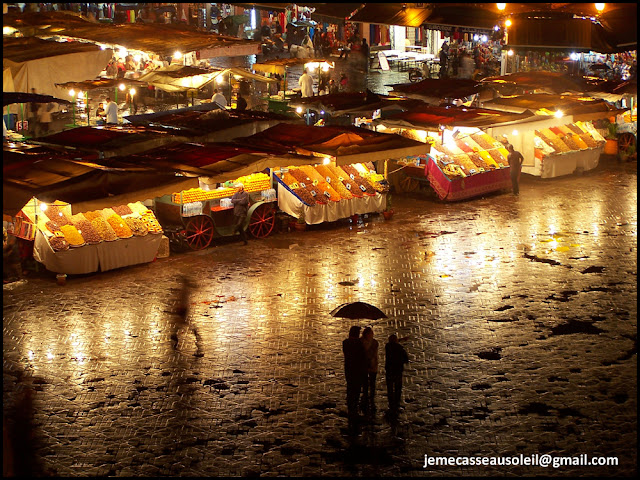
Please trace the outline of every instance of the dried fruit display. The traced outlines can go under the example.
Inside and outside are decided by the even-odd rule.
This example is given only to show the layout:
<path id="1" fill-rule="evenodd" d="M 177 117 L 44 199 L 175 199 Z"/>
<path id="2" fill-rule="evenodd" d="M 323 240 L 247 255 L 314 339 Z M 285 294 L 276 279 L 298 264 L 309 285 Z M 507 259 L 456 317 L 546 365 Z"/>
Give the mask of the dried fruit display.
<path id="1" fill-rule="evenodd" d="M 138 218 L 132 217 L 128 217 L 124 219 L 127 226 L 128 226 L 135 236 L 144 236 L 148 234 L 149 230 L 145 222 Z"/>
<path id="2" fill-rule="evenodd" d="M 484 163 L 491 169 L 493 169 L 498 168 L 498 164 L 496 163 L 488 152 L 484 150 L 479 150 L 481 151 L 476 152 L 481 158 Z"/>
<path id="3" fill-rule="evenodd" d="M 76 247 L 84 245 L 85 241 L 81 234 L 78 231 L 75 226 L 71 225 L 64 225 L 60 227 L 62 232 L 63 232 L 65 240 L 69 243 L 70 246 Z"/>
<path id="4" fill-rule="evenodd" d="M 114 231 L 119 238 L 129 238 L 133 236 L 133 232 L 131 230 L 120 216 L 114 213 L 114 214 L 108 217 L 107 221 Z"/>
<path id="5" fill-rule="evenodd" d="M 469 175 L 473 171 L 477 172 L 478 170 L 475 164 L 471 160 L 468 155 L 464 154 L 460 154 L 453 157 L 454 162 L 462 167 L 465 174 Z"/>
<path id="6" fill-rule="evenodd" d="M 580 146 L 575 142 L 572 135 L 566 135 L 564 133 L 562 137 L 560 137 L 567 146 L 573 151 L 580 150 Z"/>
<path id="7" fill-rule="evenodd" d="M 134 203 L 129 203 L 127 204 L 134 214 L 135 213 L 142 214 L 149 210 L 147 207 L 140 202 L 136 202 Z"/>
<path id="8" fill-rule="evenodd" d="M 151 210 L 147 210 L 141 214 L 141 219 L 147 226 L 150 233 L 163 233 L 162 227 Z"/>
<path id="9" fill-rule="evenodd" d="M 334 176 L 345 185 L 345 186 L 354 197 L 361 198 L 364 196 L 364 192 L 360 189 L 357 183 L 350 178 L 350 176 L 340 167 L 329 164 L 326 166 L 334 172 Z"/>
<path id="10" fill-rule="evenodd" d="M 69 249 L 69 243 L 62 237 L 54 236 L 49 238 L 49 242 L 54 251 L 58 252 L 59 251 L 65 251 Z"/>
<path id="11" fill-rule="evenodd" d="M 589 133 L 583 133 L 580 137 L 584 142 L 587 146 L 591 148 L 598 147 L 598 142 L 595 141 Z"/>
<path id="12" fill-rule="evenodd" d="M 368 181 L 359 174 L 356 168 L 350 165 L 346 165 L 341 167 L 345 173 L 350 176 L 352 180 L 356 183 L 359 188 L 367 194 L 371 195 L 375 195 L 375 190 Z"/>
<path id="13" fill-rule="evenodd" d="M 473 150 L 473 149 L 466 144 L 462 139 L 459 138 L 454 140 L 457 147 L 463 151 L 463 152 L 468 154 L 474 151 Z"/>
<path id="14" fill-rule="evenodd" d="M 586 132 L 582 130 L 578 125 L 574 124 L 568 124 L 567 127 L 574 133 L 578 135 L 581 135 Z"/>
<path id="15" fill-rule="evenodd" d="M 569 147 L 556 135 L 548 128 L 542 130 L 542 132 L 545 136 L 547 138 L 551 141 L 554 148 L 560 152 L 565 153 L 570 151 Z"/>
<path id="16" fill-rule="evenodd" d="M 54 233 L 57 231 L 60 231 L 60 225 L 52 221 L 48 221 L 45 225 L 49 232 Z"/>
<path id="17" fill-rule="evenodd" d="M 468 155 L 470 159 L 478 169 L 488 170 L 489 169 L 488 165 L 484 162 L 478 154 L 474 152 L 472 152 L 468 154 Z"/>
<path id="18" fill-rule="evenodd" d="M 552 139 L 548 138 L 545 134 L 537 130 L 535 130 L 535 134 L 543 141 L 554 149 L 554 152 L 557 153 L 561 152 L 560 148 L 555 143 Z"/>
<path id="19" fill-rule="evenodd" d="M 83 214 L 87 220 L 91 221 L 96 218 L 103 218 L 101 211 L 96 210 L 94 211 L 88 211 L 83 213 Z"/>
<path id="20" fill-rule="evenodd" d="M 496 148 L 493 148 L 487 151 L 491 156 L 495 162 L 499 164 L 502 163 L 504 167 L 505 166 L 508 165 L 507 157 L 501 153 L 500 149 Z"/>
<path id="21" fill-rule="evenodd" d="M 325 204 L 329 201 L 324 196 L 321 191 L 313 186 L 312 180 L 301 170 L 297 168 L 290 168 L 289 172 L 295 179 L 300 187 L 306 189 L 309 193 L 314 199 L 316 203 Z"/>
<path id="22" fill-rule="evenodd" d="M 118 236 L 111 227 L 102 216 L 98 216 L 91 220 L 91 223 L 94 228 L 101 236 L 102 240 L 107 241 L 113 241 L 117 240 Z"/>
<path id="23" fill-rule="evenodd" d="M 580 136 L 576 134 L 572 134 L 572 137 L 574 141 L 578 146 L 581 150 L 586 149 L 590 148 L 589 147 Z"/>
<path id="24" fill-rule="evenodd" d="M 120 205 L 118 206 L 114 206 L 113 208 L 114 212 L 121 216 L 132 214 L 133 212 L 129 206 L 127 205 Z"/>
<path id="25" fill-rule="evenodd" d="M 316 204 L 314 197 L 310 194 L 308 190 L 304 188 L 296 188 L 292 189 L 293 193 L 297 195 L 303 202 L 310 206 L 312 206 Z"/>
<path id="26" fill-rule="evenodd" d="M 471 137 L 479 146 L 485 150 L 490 150 L 494 148 L 494 142 L 489 135 L 485 134 L 472 134 Z M 489 136 L 489 139 L 485 138 Z"/>
<path id="27" fill-rule="evenodd" d="M 73 224 L 84 239 L 87 244 L 96 244 L 101 242 L 102 240 L 100 235 L 86 218 L 83 214 L 72 215 L 72 220 Z"/>
<path id="28" fill-rule="evenodd" d="M 322 194 L 326 192 L 329 196 L 328 198 L 333 201 L 341 201 L 341 196 L 330 185 L 326 180 L 313 166 L 308 165 L 306 166 L 301 166 L 300 168 L 312 181 L 315 186 L 320 189 Z"/>
<path id="29" fill-rule="evenodd" d="M 315 167 L 319 174 L 326 178 L 330 179 L 330 184 L 333 189 L 344 199 L 349 199 L 354 198 L 352 194 L 338 178 L 330 168 L 326 165 L 319 165 Z"/>

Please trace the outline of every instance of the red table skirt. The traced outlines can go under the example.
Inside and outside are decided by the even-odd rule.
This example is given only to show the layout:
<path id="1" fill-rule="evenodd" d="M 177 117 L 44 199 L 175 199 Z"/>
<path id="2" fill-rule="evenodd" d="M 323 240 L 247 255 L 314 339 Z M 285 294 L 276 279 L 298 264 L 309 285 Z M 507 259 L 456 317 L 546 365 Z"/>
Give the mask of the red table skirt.
<path id="1" fill-rule="evenodd" d="M 488 193 L 505 189 L 511 189 L 510 168 L 496 169 L 462 178 L 457 177 L 452 180 L 447 177 L 439 167 L 434 159 L 430 158 L 425 167 L 425 175 L 441 200 L 452 201 L 467 199 Z"/>

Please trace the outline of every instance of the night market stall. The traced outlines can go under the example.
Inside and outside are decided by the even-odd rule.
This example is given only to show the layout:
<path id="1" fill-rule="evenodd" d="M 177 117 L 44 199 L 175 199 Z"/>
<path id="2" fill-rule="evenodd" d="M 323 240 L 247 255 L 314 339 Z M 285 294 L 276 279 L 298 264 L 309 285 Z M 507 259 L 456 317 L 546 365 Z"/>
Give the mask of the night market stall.
<path id="1" fill-rule="evenodd" d="M 387 204 L 386 194 L 389 188 L 384 175 L 378 172 L 372 162 L 378 163 L 378 170 L 384 169 L 388 159 L 404 158 L 410 155 L 417 155 L 425 152 L 425 144 L 395 135 L 380 134 L 367 129 L 352 127 L 322 127 L 282 124 L 252 136 L 234 141 L 267 148 L 283 148 L 301 155 L 310 155 L 316 161 L 308 161 L 306 165 L 297 168 L 292 166 L 272 170 L 277 186 L 278 205 L 281 210 L 295 218 L 301 223 L 314 224 L 329 222 L 359 214 L 385 211 Z"/>
<path id="2" fill-rule="evenodd" d="M 442 200 L 453 201 L 471 198 L 488 193 L 507 189 L 511 186 L 506 146 L 493 135 L 488 133 L 489 128 L 498 125 L 512 125 L 532 117 L 531 113 L 516 114 L 466 107 L 441 107 L 425 106 L 374 121 L 377 130 L 393 132 L 428 143 L 427 153 L 397 162 L 399 166 L 398 175 L 394 182 L 399 191 L 412 191 L 420 188 L 420 182 L 428 182 Z"/>
<path id="3" fill-rule="evenodd" d="M 162 230 L 153 214 L 138 201 L 198 184 L 196 177 L 177 176 L 175 172 L 162 171 L 147 167 L 112 162 L 109 167 L 96 163 L 98 159 L 44 147 L 25 144 L 5 144 L 3 172 L 3 213 L 15 217 L 14 230 L 18 237 L 33 242 L 33 257 L 51 271 L 63 274 L 78 274 L 102 271 L 151 261 L 157 256 L 162 239 Z M 93 198 L 94 204 L 83 203 Z"/>

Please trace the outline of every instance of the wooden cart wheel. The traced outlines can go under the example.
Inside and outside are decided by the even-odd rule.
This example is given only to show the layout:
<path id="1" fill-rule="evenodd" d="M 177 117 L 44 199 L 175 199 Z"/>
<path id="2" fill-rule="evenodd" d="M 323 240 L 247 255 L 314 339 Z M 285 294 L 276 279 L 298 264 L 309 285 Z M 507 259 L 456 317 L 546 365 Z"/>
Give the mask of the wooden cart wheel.
<path id="1" fill-rule="evenodd" d="M 199 215 L 190 218 L 186 225 L 186 242 L 192 250 L 200 250 L 209 246 L 213 239 L 215 231 L 213 220 L 208 215 Z"/>
<path id="2" fill-rule="evenodd" d="M 619 151 L 625 151 L 631 146 L 636 146 L 636 139 L 633 133 L 627 132 L 623 132 L 625 133 L 620 134 L 618 138 L 618 147 Z"/>
<path id="3" fill-rule="evenodd" d="M 248 229 L 254 238 L 263 238 L 268 236 L 273 230 L 275 223 L 276 209 L 271 203 L 263 203 L 256 208 L 251 215 L 248 227 Z"/>
<path id="4" fill-rule="evenodd" d="M 413 192 L 418 190 L 420 185 L 418 181 L 411 177 L 407 176 L 400 181 L 399 185 L 401 192 Z"/>

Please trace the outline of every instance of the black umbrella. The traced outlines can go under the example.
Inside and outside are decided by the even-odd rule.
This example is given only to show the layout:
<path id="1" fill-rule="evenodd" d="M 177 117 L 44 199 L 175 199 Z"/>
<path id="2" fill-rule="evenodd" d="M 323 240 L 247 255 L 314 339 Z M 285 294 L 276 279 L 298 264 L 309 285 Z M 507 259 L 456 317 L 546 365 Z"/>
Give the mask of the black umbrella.
<path id="1" fill-rule="evenodd" d="M 370 304 L 357 301 L 359 302 L 346 303 L 337 307 L 331 312 L 331 316 L 352 319 L 371 319 L 373 320 L 387 317 L 380 309 Z"/>

